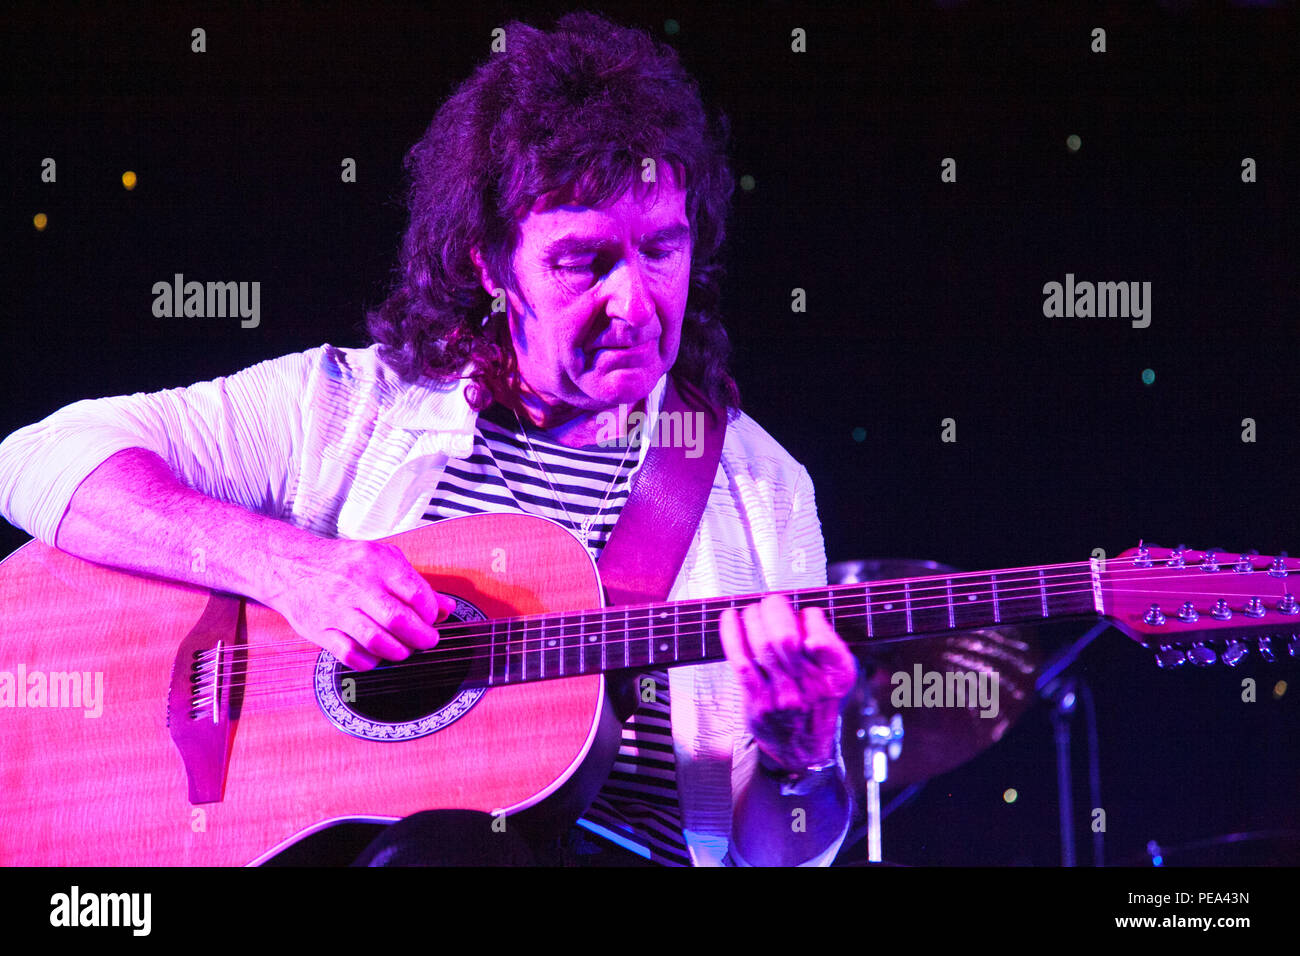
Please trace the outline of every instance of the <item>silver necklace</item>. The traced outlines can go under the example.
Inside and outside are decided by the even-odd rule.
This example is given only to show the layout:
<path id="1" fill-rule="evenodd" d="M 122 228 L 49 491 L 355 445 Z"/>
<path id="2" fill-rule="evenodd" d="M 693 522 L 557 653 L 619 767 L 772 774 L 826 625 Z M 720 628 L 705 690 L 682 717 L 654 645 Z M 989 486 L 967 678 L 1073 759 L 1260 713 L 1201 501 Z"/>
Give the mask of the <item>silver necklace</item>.
<path id="1" fill-rule="evenodd" d="M 533 458 L 538 465 L 547 484 L 571 526 L 579 532 L 582 541 L 595 562 L 598 558 L 598 552 L 591 542 L 592 528 L 597 518 L 603 515 L 606 502 L 617 482 L 633 447 L 632 443 L 628 441 L 628 448 L 605 491 L 595 512 L 581 522 L 575 520 L 555 487 L 544 463 L 532 445 L 528 432 L 516 410 L 514 415 Z"/>

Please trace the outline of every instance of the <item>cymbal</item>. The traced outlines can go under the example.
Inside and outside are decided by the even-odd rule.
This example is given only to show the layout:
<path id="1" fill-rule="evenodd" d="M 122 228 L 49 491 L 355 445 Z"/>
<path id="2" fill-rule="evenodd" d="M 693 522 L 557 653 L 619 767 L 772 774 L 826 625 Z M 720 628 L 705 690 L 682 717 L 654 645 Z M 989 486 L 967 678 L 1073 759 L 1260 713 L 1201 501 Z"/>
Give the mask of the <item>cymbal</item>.
<path id="1" fill-rule="evenodd" d="M 873 701 L 878 720 L 887 724 L 895 714 L 901 715 L 903 731 L 901 754 L 890 762 L 882 791 L 891 792 L 959 767 L 1001 739 L 1037 700 L 1033 684 L 1045 657 L 1030 628 L 1002 627 L 853 649 L 859 661 L 859 680 L 846 706 L 842 750 L 851 779 L 862 780 L 863 745 L 856 735 L 855 716 Z M 828 567 L 828 582 L 834 584 L 958 573 L 957 569 L 929 560 L 898 559 L 870 559 L 835 563 Z"/>

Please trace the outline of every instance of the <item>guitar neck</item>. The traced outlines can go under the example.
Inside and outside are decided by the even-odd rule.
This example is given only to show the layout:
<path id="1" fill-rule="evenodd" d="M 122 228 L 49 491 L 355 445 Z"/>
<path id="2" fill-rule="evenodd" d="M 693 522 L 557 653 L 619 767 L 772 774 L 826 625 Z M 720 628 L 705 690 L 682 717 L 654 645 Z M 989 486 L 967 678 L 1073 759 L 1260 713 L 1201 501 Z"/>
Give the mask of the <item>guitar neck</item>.
<path id="1" fill-rule="evenodd" d="M 998 626 L 1093 615 L 1101 610 L 1100 579 L 1089 562 L 983 572 L 941 575 L 776 592 L 787 596 L 797 615 L 810 606 L 822 609 L 831 625 L 851 645 L 883 643 Z M 756 603 L 765 594 L 748 595 L 619 607 L 479 622 L 475 627 L 475 645 L 486 660 L 489 687 L 626 669 L 643 669 L 724 659 L 718 624 L 724 611 Z"/>

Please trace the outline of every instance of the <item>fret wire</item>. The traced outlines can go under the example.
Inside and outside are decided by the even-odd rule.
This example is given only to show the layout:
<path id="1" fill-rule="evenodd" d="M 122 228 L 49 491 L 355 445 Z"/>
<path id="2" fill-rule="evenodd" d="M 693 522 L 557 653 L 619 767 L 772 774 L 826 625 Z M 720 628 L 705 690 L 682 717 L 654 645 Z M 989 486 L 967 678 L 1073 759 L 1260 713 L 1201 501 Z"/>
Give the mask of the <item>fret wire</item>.
<path id="1" fill-rule="evenodd" d="M 582 675 L 587 673 L 587 645 L 585 629 L 584 627 L 585 615 L 579 612 L 577 627 L 577 641 L 579 649 L 578 661 L 579 671 Z"/>
<path id="2" fill-rule="evenodd" d="M 673 604 L 673 655 L 674 661 L 680 661 L 680 651 L 678 634 L 679 620 L 679 605 Z"/>
<path id="3" fill-rule="evenodd" d="M 953 606 L 953 601 L 952 578 L 946 579 L 946 589 L 948 609 L 948 614 L 949 628 L 955 628 L 955 610 Z"/>
<path id="4" fill-rule="evenodd" d="M 625 608 L 624 612 L 624 639 L 623 643 L 624 653 L 624 667 L 630 667 L 630 645 L 631 643 L 629 609 Z"/>
<path id="5" fill-rule="evenodd" d="M 913 631 L 913 624 L 910 594 L 910 582 L 904 581 L 904 588 L 905 617 L 907 633 L 911 634 Z"/>
<path id="6" fill-rule="evenodd" d="M 532 639 L 532 643 L 534 647 L 534 652 L 536 656 L 537 680 L 546 679 L 545 666 L 544 643 L 542 637 L 542 633 L 544 629 L 544 620 L 539 620 L 535 622 L 534 629 L 538 632 Z"/>
<path id="7" fill-rule="evenodd" d="M 1039 575 L 1039 587 L 1041 596 L 1042 614 L 1044 618 L 1048 617 L 1047 595 L 1044 574 L 1043 570 L 1040 568 L 1038 573 Z"/>
<path id="8" fill-rule="evenodd" d="M 994 613 L 994 623 L 1000 623 L 1001 619 L 1000 606 L 997 585 L 997 578 L 996 574 L 991 574 L 990 578 L 992 586 L 993 605 Z"/>
<path id="9" fill-rule="evenodd" d="M 495 641 L 496 621 L 494 618 L 491 622 L 489 662 L 488 686 L 493 686 L 495 662 Z"/>
<path id="10" fill-rule="evenodd" d="M 524 622 L 520 636 L 520 655 L 519 672 L 517 681 L 521 683 L 527 682 L 528 678 L 528 646 L 527 642 L 528 622 Z"/>
<path id="11" fill-rule="evenodd" d="M 708 658 L 706 624 L 706 609 L 703 601 L 700 601 L 700 626 L 701 648 L 701 659 Z"/>

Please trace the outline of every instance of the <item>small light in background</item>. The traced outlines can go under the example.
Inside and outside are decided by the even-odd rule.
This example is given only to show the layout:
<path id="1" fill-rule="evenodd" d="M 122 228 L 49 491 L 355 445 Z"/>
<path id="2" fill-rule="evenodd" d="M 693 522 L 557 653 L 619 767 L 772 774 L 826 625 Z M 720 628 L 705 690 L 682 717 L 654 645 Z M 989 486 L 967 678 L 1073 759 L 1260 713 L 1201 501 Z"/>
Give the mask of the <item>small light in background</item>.
<path id="1" fill-rule="evenodd" d="M 1009 788 L 1003 792 L 1003 800 L 1008 804 L 1014 803 L 1018 798 L 1018 793 L 1016 789 L 1012 788 Z"/>
<path id="2" fill-rule="evenodd" d="M 674 19 L 667 19 L 664 24 L 664 32 L 668 35 L 677 35 L 680 31 L 680 24 Z"/>
<path id="3" fill-rule="evenodd" d="M 1162 851 L 1159 844 L 1153 840 L 1148 842 L 1146 849 L 1151 860 L 1151 865 L 1155 867 L 1159 867 L 1163 865 L 1163 858 Z"/>
<path id="4" fill-rule="evenodd" d="M 756 184 L 753 176 L 747 174 L 741 176 L 739 182 L 741 189 L 747 192 L 753 190 Z"/>
<path id="5" fill-rule="evenodd" d="M 121 178 L 123 186 L 129 191 L 135 188 L 137 181 L 137 175 L 132 171 L 128 170 L 123 173 Z"/>
<path id="6" fill-rule="evenodd" d="M 1286 692 L 1288 686 L 1286 680 L 1278 680 L 1275 684 L 1272 691 L 1274 699 L 1280 699 Z"/>
<path id="7" fill-rule="evenodd" d="M 33 224 L 37 231 L 44 231 L 48 223 L 48 219 L 45 213 L 38 213 L 33 218 Z"/>
<path id="8" fill-rule="evenodd" d="M 1067 148 L 1072 152 L 1078 152 L 1081 147 L 1081 138 L 1076 134 L 1072 134 L 1067 137 Z"/>
<path id="9" fill-rule="evenodd" d="M 1155 375 L 1154 370 L 1150 368 L 1145 368 L 1141 374 L 1142 382 L 1146 385 L 1152 385 L 1155 379 Z"/>

